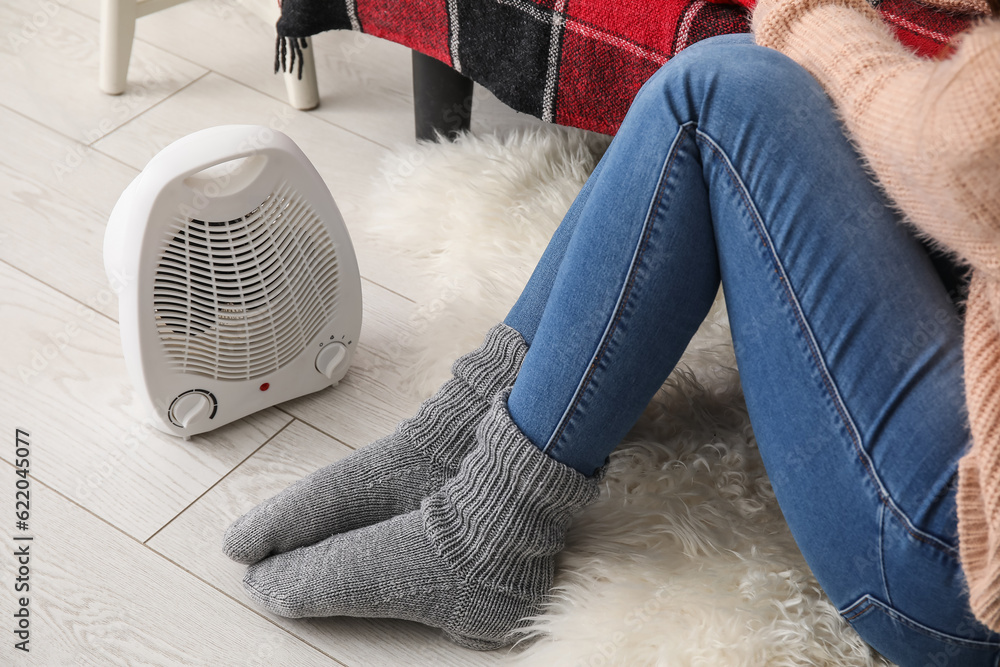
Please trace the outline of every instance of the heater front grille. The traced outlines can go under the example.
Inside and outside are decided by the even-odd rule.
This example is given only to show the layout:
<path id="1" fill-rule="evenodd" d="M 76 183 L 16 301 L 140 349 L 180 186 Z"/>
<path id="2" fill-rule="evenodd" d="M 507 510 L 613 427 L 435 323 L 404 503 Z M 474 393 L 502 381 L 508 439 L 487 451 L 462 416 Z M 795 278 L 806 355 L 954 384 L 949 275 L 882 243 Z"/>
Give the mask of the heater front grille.
<path id="1" fill-rule="evenodd" d="M 290 363 L 333 317 L 337 303 L 339 275 L 336 248 L 319 217 L 288 184 L 281 184 L 256 208 L 233 220 L 209 221 L 188 217 L 179 218 L 168 230 L 159 253 L 153 289 L 153 303 L 157 329 L 170 369 L 220 380 L 248 380 L 267 375 Z"/>

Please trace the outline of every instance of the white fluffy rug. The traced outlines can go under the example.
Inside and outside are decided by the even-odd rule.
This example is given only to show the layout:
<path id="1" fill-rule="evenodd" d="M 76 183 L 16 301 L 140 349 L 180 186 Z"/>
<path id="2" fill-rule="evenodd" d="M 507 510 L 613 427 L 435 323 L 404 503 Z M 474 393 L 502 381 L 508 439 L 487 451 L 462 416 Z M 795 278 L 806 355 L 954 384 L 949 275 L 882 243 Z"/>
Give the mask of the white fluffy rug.
<path id="1" fill-rule="evenodd" d="M 632 433 L 613 455 L 600 500 L 575 521 L 559 563 L 554 600 L 532 626 L 529 641 L 506 657 L 507 664 L 555 667 L 566 665 L 769 666 L 889 664 L 868 649 L 827 600 L 797 550 L 777 505 L 757 451 L 741 391 L 722 294 L 679 364 Z M 447 375 L 451 359 L 476 346 L 489 326 L 502 319 L 526 281 L 545 244 L 607 144 L 602 137 L 556 127 L 502 138 L 488 136 L 401 150 L 385 163 L 370 205 L 378 219 L 369 229 L 359 230 L 418 278 L 422 296 L 412 338 L 405 347 L 413 370 L 408 379 L 414 392 L 428 396 Z"/>

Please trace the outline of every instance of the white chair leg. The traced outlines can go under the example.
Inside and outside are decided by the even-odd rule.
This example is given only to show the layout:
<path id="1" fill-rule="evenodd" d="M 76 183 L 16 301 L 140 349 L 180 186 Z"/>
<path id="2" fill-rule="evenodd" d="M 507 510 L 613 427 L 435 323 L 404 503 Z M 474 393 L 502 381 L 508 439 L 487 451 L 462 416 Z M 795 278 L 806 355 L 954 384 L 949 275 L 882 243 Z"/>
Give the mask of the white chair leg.
<path id="1" fill-rule="evenodd" d="M 137 15 L 136 8 L 136 0 L 101 0 L 100 29 L 100 63 L 99 86 L 102 91 L 108 94 L 116 95 L 124 93 Z"/>
<path id="2" fill-rule="evenodd" d="M 319 102 L 317 79 L 313 49 L 311 38 L 307 38 L 307 47 L 302 49 L 302 78 L 298 79 L 298 71 L 299 63 L 296 62 L 292 72 L 284 72 L 284 79 L 289 102 L 294 109 L 307 110 L 317 107 Z"/>

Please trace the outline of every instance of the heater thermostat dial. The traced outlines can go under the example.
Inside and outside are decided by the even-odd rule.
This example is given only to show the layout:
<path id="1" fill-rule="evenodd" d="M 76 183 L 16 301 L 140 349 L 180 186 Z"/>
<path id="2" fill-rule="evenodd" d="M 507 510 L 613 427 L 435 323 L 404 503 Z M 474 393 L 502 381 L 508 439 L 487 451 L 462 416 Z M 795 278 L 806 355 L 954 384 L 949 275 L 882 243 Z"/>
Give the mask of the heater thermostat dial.
<path id="1" fill-rule="evenodd" d="M 214 397 L 208 392 L 193 390 L 176 397 L 170 407 L 169 414 L 171 422 L 180 427 L 187 428 L 214 417 L 216 403 Z"/>
<path id="2" fill-rule="evenodd" d="M 331 379 L 342 377 L 348 360 L 347 348 L 343 343 L 337 342 L 333 342 L 323 347 L 318 354 L 316 358 L 316 367 L 319 372 Z"/>

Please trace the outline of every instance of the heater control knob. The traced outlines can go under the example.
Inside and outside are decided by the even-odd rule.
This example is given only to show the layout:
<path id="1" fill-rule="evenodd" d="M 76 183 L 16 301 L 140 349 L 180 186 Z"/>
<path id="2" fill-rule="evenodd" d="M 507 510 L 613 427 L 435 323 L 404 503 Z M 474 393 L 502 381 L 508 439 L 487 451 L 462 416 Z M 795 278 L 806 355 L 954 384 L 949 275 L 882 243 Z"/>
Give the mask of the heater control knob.
<path id="1" fill-rule="evenodd" d="M 333 342 L 323 347 L 318 354 L 316 360 L 316 367 L 318 371 L 331 379 L 337 378 L 338 379 L 343 376 L 348 359 L 347 348 L 343 343 L 337 342 Z"/>
<path id="2" fill-rule="evenodd" d="M 170 409 L 171 419 L 178 425 L 185 428 L 202 420 L 209 417 L 213 407 L 210 399 L 206 394 L 197 391 L 184 394 L 175 399 Z"/>

